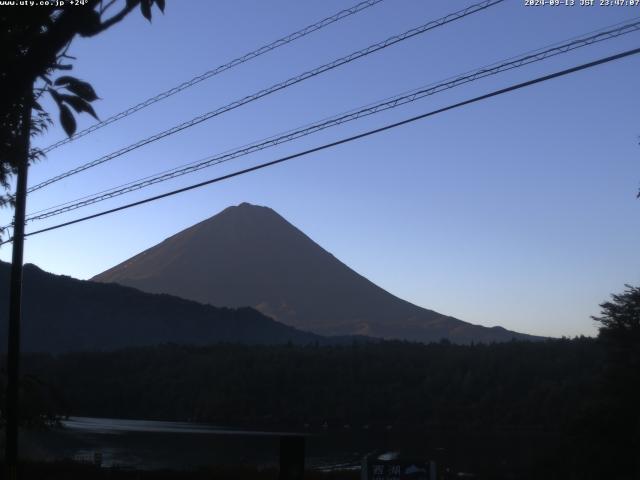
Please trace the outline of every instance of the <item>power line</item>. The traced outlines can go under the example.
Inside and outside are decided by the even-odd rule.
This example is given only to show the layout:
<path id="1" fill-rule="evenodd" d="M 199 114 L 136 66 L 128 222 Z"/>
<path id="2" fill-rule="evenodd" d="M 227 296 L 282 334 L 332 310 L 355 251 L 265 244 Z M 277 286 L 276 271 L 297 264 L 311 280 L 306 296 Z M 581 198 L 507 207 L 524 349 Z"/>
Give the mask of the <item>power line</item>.
<path id="1" fill-rule="evenodd" d="M 591 36 L 575 37 L 570 41 L 548 48 L 526 53 L 502 62 L 493 64 L 425 87 L 398 95 L 377 103 L 317 122 L 232 150 L 140 179 L 100 192 L 34 212 L 27 217 L 27 222 L 41 220 L 106 200 L 209 167 L 309 135 L 325 129 L 407 104 L 428 96 L 483 78 L 527 65 L 586 46 L 640 30 L 640 19 L 633 22 L 620 24 L 615 28 L 599 32 Z"/>
<path id="2" fill-rule="evenodd" d="M 228 174 L 138 201 L 52 226 L 25 234 L 27 237 L 54 230 L 127 209 L 198 188 L 262 169 L 297 158 L 373 135 L 460 107 L 475 103 L 497 96 L 560 77 L 640 53 L 640 47 L 563 70 L 504 88 L 416 116 L 407 119 L 313 148 Z M 13 239 L 8 239 L 0 244 L 10 243 Z"/>
<path id="3" fill-rule="evenodd" d="M 184 82 L 177 86 L 153 96 L 133 106 L 68 137 L 54 143 L 43 149 L 43 153 L 47 153 L 76 139 L 87 135 L 149 106 L 176 94 L 201 82 L 285 45 L 293 42 L 314 32 L 350 16 L 358 13 L 379 3 L 384 0 L 366 0 L 351 7 L 319 21 L 237 58 Z"/>
<path id="4" fill-rule="evenodd" d="M 470 70 L 458 75 L 415 89 L 365 105 L 360 109 L 367 109 L 373 107 L 382 102 L 389 102 L 401 96 L 405 96 L 416 93 L 420 90 L 436 86 L 484 72 L 490 75 L 495 68 L 504 71 L 512 68 L 516 68 L 578 48 L 626 34 L 638 30 L 640 16 L 631 20 L 620 22 L 585 33 L 560 42 L 556 42 L 485 66 L 479 69 Z M 328 117 L 316 122 L 307 124 L 303 126 L 231 149 L 212 157 L 195 161 L 113 187 L 45 208 L 31 213 L 31 219 L 36 221 L 35 215 L 95 197 L 114 192 L 125 187 L 134 186 L 138 183 L 153 179 L 174 172 L 179 173 L 187 167 L 201 165 L 205 168 L 212 165 L 203 165 L 213 158 L 229 155 L 239 150 L 254 146 L 292 134 L 300 130 L 305 129 L 358 112 L 357 108 L 340 114 Z M 532 57 L 537 57 L 525 63 L 514 65 L 510 68 L 503 68 L 510 64 L 529 59 Z M 551 50 L 559 50 L 552 53 Z"/>
<path id="5" fill-rule="evenodd" d="M 29 193 L 37 190 L 68 177 L 111 160 L 143 146 L 193 126 L 246 104 L 333 69 L 418 35 L 486 9 L 502 2 L 505 0 L 485 0 L 479 3 L 469 6 L 462 10 L 450 14 L 407 31 L 401 34 L 392 36 L 385 40 L 313 69 L 238 100 L 219 108 L 196 117 L 190 120 L 92 161 L 49 179 L 29 188 Z"/>

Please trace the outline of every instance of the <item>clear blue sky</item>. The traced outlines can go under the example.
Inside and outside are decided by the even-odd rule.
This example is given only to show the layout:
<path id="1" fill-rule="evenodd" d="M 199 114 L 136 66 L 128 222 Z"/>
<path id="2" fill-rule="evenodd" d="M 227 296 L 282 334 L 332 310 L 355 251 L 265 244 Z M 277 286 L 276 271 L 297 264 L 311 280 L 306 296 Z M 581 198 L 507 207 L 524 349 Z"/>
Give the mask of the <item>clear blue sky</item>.
<path id="1" fill-rule="evenodd" d="M 596 334 L 590 315 L 598 313 L 598 305 L 627 284 L 640 284 L 640 202 L 634 198 L 640 184 L 639 56 L 437 116 L 396 130 L 220 184 L 28 239 L 25 260 L 53 272 L 86 279 L 229 206 L 245 201 L 271 207 L 352 268 L 394 294 L 419 305 L 475 323 L 549 336 Z M 29 198 L 29 212 L 213 154 L 484 65 L 640 15 L 640 7 L 525 7 L 522 0 L 510 0 L 499 6 L 418 37 L 241 108 L 36 193 Z M 350 5 L 356 1 L 169 0 L 165 17 L 156 13 L 150 26 L 138 12 L 99 38 L 75 41 L 69 53 L 78 57 L 73 75 L 91 81 L 102 99 L 94 105 L 102 118 Z M 58 150 L 30 170 L 30 185 L 308 69 L 473 3 L 455 0 L 386 0 L 382 4 L 226 73 Z M 434 96 L 420 102 L 114 200 L 27 227 L 32 230 L 271 159 L 416 114 L 547 72 L 640 45 L 640 33 L 635 34 Z M 44 146 L 64 136 L 57 126 L 36 142 Z M 0 258 L 10 259 L 10 248 L 2 247 Z M 81 118 L 81 126 L 91 125 L 91 117 Z M 1 212 L 5 224 L 9 218 L 9 210 Z"/>

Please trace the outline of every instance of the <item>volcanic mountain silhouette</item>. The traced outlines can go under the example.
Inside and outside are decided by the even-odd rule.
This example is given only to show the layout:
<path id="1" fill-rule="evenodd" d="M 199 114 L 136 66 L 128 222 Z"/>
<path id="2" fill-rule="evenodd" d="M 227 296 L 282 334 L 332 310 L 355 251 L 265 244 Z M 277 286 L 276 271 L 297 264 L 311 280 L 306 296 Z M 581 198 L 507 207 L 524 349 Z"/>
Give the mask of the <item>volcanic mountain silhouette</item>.
<path id="1" fill-rule="evenodd" d="M 389 293 L 349 268 L 270 208 L 243 203 L 228 208 L 216 215 L 178 233 L 122 263 L 94 277 L 93 281 L 117 283 L 153 293 L 165 293 L 207 304 L 230 307 L 250 306 L 286 325 L 323 335 L 360 335 L 425 342 L 438 341 L 444 338 L 457 343 L 507 341 L 513 339 L 532 339 L 537 338 L 496 327 L 489 328 L 468 323 L 412 304 Z"/>

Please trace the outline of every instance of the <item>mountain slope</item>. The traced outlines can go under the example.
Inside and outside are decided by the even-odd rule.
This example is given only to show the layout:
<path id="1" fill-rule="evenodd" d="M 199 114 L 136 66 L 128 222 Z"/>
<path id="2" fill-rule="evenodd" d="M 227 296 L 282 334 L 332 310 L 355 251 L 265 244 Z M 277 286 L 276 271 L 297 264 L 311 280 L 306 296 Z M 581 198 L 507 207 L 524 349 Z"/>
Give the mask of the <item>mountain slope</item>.
<path id="1" fill-rule="evenodd" d="M 151 294 L 114 284 L 103 284 L 50 274 L 32 265 L 25 265 L 23 295 L 22 345 L 24 351 L 61 352 L 84 350 L 109 350 L 131 346 L 155 345 L 168 342 L 180 344 L 205 345 L 221 342 L 256 344 L 283 344 L 289 342 L 304 344 L 316 342 L 328 343 L 324 338 L 283 325 L 250 308 L 232 309 L 218 308 L 171 296 Z M 9 264 L 0 261 L 0 310 L 8 312 L 8 296 Z M 0 351 L 6 351 L 7 314 L 0 316 Z"/>
<path id="2" fill-rule="evenodd" d="M 208 304 L 233 307 L 251 306 L 282 323 L 304 330 L 326 335 L 349 335 L 354 334 L 428 342 L 446 338 L 458 343 L 504 341 L 514 338 L 534 338 L 498 327 L 490 328 L 474 325 L 414 305 L 392 295 L 349 268 L 271 209 L 244 203 L 226 209 L 219 214 L 182 231 L 155 246 L 96 276 L 93 280 L 101 282 L 115 282 L 149 292 L 170 294 Z"/>

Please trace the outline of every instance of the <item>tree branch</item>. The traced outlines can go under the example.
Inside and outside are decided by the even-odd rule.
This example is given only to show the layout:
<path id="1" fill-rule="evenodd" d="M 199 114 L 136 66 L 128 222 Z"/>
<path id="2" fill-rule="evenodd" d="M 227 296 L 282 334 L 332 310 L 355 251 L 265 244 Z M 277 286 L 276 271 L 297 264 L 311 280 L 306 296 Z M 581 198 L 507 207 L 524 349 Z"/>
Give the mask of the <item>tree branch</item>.
<path id="1" fill-rule="evenodd" d="M 100 14 L 103 15 L 109 8 L 115 4 L 116 0 L 112 0 L 105 5 L 103 5 L 103 1 L 101 1 L 101 7 Z"/>
<path id="2" fill-rule="evenodd" d="M 34 43 L 25 56 L 17 60 L 10 70 L 15 73 L 9 78 L 5 87 L 10 99 L 12 93 L 22 85 L 33 83 L 37 77 L 46 74 L 47 66 L 55 64 L 60 51 L 80 32 L 85 31 L 84 36 L 92 37 L 110 28 L 121 21 L 140 4 L 140 0 L 127 1 L 125 6 L 117 13 L 88 32 L 86 28 L 101 0 L 90 0 L 81 8 L 68 8 L 60 13 L 47 31 L 37 37 Z"/>
<path id="3" fill-rule="evenodd" d="M 102 21 L 98 29 L 93 32 L 89 35 L 84 36 L 90 37 L 94 36 L 108 29 L 121 21 L 134 9 L 139 5 L 139 1 L 134 2 L 127 2 L 127 5 L 119 12 L 105 21 Z"/>

